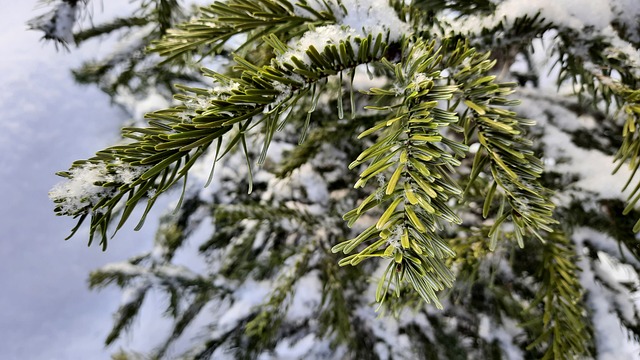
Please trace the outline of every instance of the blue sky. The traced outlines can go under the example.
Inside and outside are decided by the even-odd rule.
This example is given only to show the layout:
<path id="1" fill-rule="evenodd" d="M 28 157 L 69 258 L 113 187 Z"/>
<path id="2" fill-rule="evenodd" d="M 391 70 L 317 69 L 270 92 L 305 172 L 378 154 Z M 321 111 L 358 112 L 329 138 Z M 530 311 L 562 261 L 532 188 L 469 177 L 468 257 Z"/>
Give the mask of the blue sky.
<path id="1" fill-rule="evenodd" d="M 55 217 L 46 192 L 59 180 L 53 173 L 68 168 L 72 161 L 85 157 L 117 140 L 119 124 L 128 117 L 124 112 L 110 105 L 108 97 L 93 87 L 84 87 L 74 84 L 69 69 L 96 54 L 108 51 L 109 43 L 95 43 L 70 53 L 55 50 L 53 44 L 40 41 L 41 34 L 26 30 L 25 21 L 43 11 L 35 8 L 36 1 L 18 1 L 0 0 L 0 9 L 12 16 L 3 16 L 3 32 L 0 36 L 0 45 L 3 55 L 0 60 L 0 195 L 0 308 L 4 311 L 0 317 L 0 358 L 6 360 L 107 359 L 120 345 L 141 350 L 156 342 L 148 334 L 162 325 L 157 319 L 158 307 L 153 305 L 143 313 L 143 318 L 134 324 L 135 337 L 130 336 L 109 349 L 104 348 L 103 341 L 111 325 L 111 314 L 117 307 L 120 295 L 115 288 L 92 293 L 87 289 L 86 281 L 89 271 L 109 262 L 121 260 L 149 248 L 156 224 L 149 222 L 141 232 L 124 230 L 112 242 L 107 252 L 102 252 L 98 247 L 86 247 L 86 232 L 78 234 L 68 242 L 63 241 L 74 223 L 71 219 Z M 108 4 L 112 8 L 95 9 L 96 20 L 120 11 L 129 6 L 128 0 Z"/>

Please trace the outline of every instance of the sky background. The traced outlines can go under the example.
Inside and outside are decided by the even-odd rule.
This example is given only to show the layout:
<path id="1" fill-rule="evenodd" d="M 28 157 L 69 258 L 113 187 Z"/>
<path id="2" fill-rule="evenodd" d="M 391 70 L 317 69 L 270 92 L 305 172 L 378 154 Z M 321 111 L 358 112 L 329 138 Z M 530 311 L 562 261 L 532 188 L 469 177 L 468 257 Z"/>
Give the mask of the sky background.
<path id="1" fill-rule="evenodd" d="M 54 175 L 56 171 L 66 170 L 72 161 L 90 156 L 96 151 L 115 142 L 118 138 L 119 125 L 129 117 L 124 111 L 110 105 L 109 98 L 94 87 L 75 85 L 69 69 L 98 54 L 108 52 L 111 44 L 96 42 L 70 52 L 56 51 L 54 44 L 41 41 L 39 32 L 26 30 L 26 21 L 43 11 L 34 0 L 20 1 L 0 0 L 3 31 L 0 36 L 0 119 L 0 271 L 0 360 L 106 359 L 121 346 L 138 350 L 148 349 L 153 342 L 148 335 L 167 326 L 158 319 L 160 299 L 151 298 L 151 306 L 144 309 L 141 318 L 132 325 L 136 337 L 130 336 L 106 350 L 102 344 L 111 326 L 111 315 L 118 305 L 121 294 L 113 287 L 98 292 L 88 290 L 86 280 L 90 271 L 107 263 L 122 260 L 149 248 L 157 223 L 153 221 L 163 206 L 157 207 L 142 231 L 134 232 L 131 224 L 112 240 L 108 251 L 103 252 L 96 246 L 86 247 L 87 233 L 82 231 L 69 241 L 63 241 L 75 223 L 72 219 L 54 216 L 52 204 L 47 196 L 48 191 L 60 178 Z M 94 9 L 95 21 L 128 10 L 130 1 L 107 2 L 105 9 Z"/>

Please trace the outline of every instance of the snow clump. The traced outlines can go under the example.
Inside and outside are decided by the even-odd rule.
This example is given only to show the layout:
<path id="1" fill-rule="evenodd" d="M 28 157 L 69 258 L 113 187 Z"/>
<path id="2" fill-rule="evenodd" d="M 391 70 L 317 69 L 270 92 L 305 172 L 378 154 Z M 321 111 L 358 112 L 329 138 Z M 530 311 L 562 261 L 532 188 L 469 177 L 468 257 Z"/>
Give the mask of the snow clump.
<path id="1" fill-rule="evenodd" d="M 386 1 L 372 0 L 347 0 L 340 2 L 344 9 L 335 1 L 326 2 L 318 0 L 308 1 L 308 5 L 318 12 L 330 10 L 336 16 L 336 24 L 317 27 L 313 30 L 307 31 L 299 40 L 295 40 L 289 44 L 290 50 L 279 56 L 277 60 L 281 62 L 290 62 L 294 56 L 306 64 L 311 64 L 311 60 L 305 52 L 312 46 L 321 53 L 327 45 L 336 44 L 354 38 L 366 38 L 370 33 L 374 38 L 379 34 L 386 35 L 391 42 L 397 41 L 404 35 L 410 33 L 410 26 L 401 20 L 394 9 Z M 309 16 L 306 10 L 296 7 L 296 14 L 300 16 Z"/>
<path id="2" fill-rule="evenodd" d="M 68 0 L 59 2 L 54 9 L 47 13 L 33 19 L 28 22 L 30 29 L 43 31 L 45 33 L 44 37 L 47 39 L 52 39 L 66 44 L 74 41 L 73 32 L 72 31 L 76 21 L 78 10 L 77 1 Z"/>
<path id="3" fill-rule="evenodd" d="M 102 198 L 106 196 L 116 188 L 100 186 L 105 183 L 131 184 L 150 167 L 148 166 L 138 166 L 134 167 L 126 163 L 118 161 L 112 164 L 115 165 L 115 170 L 110 170 L 104 162 L 94 163 L 87 163 L 69 170 L 70 178 L 55 185 L 49 192 L 49 197 L 60 209 L 60 213 L 73 215 L 89 206 L 93 206 Z"/>

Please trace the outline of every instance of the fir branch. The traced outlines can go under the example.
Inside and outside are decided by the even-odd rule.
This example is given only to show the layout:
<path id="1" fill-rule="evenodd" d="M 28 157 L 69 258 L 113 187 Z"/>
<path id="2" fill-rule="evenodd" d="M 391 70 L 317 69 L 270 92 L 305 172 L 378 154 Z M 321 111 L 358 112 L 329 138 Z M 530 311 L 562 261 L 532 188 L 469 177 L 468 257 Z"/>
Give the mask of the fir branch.
<path id="1" fill-rule="evenodd" d="M 80 45 L 84 41 L 100 36 L 105 36 L 119 29 L 143 26 L 149 24 L 151 20 L 149 18 L 141 17 L 129 17 L 125 18 L 117 18 L 107 23 L 100 24 L 87 29 L 79 31 L 73 34 L 76 45 Z"/>
<path id="2" fill-rule="evenodd" d="M 176 339 L 193 319 L 204 305 L 206 299 L 199 298 L 203 293 L 207 294 L 207 300 L 216 291 L 221 292 L 208 278 L 198 275 L 183 267 L 172 264 L 166 259 L 155 259 L 147 255 L 133 258 L 126 262 L 107 265 L 90 273 L 89 284 L 91 288 L 104 287 L 115 282 L 123 291 L 123 300 L 114 317 L 114 325 L 106 340 L 107 346 L 118 339 L 123 331 L 127 330 L 139 312 L 148 291 L 154 288 L 162 289 L 171 294 L 169 306 L 169 310 L 177 319 L 180 313 L 180 319 L 174 330 L 173 334 L 168 341 L 169 343 Z M 181 312 L 178 311 L 179 303 L 191 293 L 199 294 L 188 309 Z"/>
<path id="3" fill-rule="evenodd" d="M 309 262 L 318 244 L 314 239 L 308 239 L 306 244 L 296 251 L 295 259 L 289 259 L 289 264 L 285 264 L 280 271 L 275 283 L 273 290 L 266 303 L 260 304 L 258 314 L 246 324 L 245 329 L 247 336 L 252 339 L 256 349 L 247 349 L 248 354 L 255 356 L 263 349 L 274 347 L 272 343 L 287 311 L 288 307 L 287 299 L 290 299 L 294 292 L 295 284 L 309 269 Z"/>
<path id="4" fill-rule="evenodd" d="M 597 108 L 604 107 L 604 112 L 609 114 L 611 105 L 626 118 L 623 133 L 624 142 L 615 159 L 620 166 L 628 160 L 630 168 L 635 176 L 640 163 L 636 158 L 640 142 L 635 135 L 639 114 L 637 89 L 640 79 L 640 61 L 632 39 L 626 31 L 616 31 L 617 26 L 601 29 L 596 36 L 593 28 L 584 23 L 582 28 L 555 20 L 545 18 L 545 11 L 541 9 L 535 13 L 509 13 L 499 5 L 494 16 L 481 22 L 483 28 L 481 32 L 460 30 L 452 26 L 446 27 L 449 31 L 473 37 L 473 43 L 484 42 L 490 45 L 496 50 L 506 49 L 511 52 L 513 57 L 535 38 L 551 30 L 558 32 L 553 47 L 553 54 L 557 57 L 560 70 L 557 81 L 558 85 L 572 81 L 579 100 Z M 633 208 L 640 198 L 640 184 L 634 188 L 628 200 L 628 211 Z M 498 40 L 494 40 L 496 32 L 503 34 Z M 640 231 L 640 219 L 633 231 Z M 615 120 L 618 114 L 613 114 L 608 120 Z M 629 186 L 633 179 L 633 174 L 625 187 Z M 604 101 L 604 106 L 598 101 L 596 99 Z M 469 19 L 465 17 L 465 21 L 475 21 Z M 505 44 L 501 39 L 507 39 Z"/>
<path id="5" fill-rule="evenodd" d="M 382 61 L 396 76 L 403 99 L 401 104 L 395 106 L 395 115 L 363 132 L 360 137 L 382 132 L 375 144 L 367 149 L 351 164 L 350 169 L 371 160 L 369 165 L 362 173 L 355 187 L 361 187 L 397 164 L 389 180 L 384 179 L 379 182 L 381 186 L 355 209 L 343 216 L 352 225 L 366 212 L 379 206 L 385 209 L 376 224 L 371 226 L 357 237 L 334 246 L 333 251 L 349 254 L 362 244 L 369 245 L 360 251 L 341 260 L 342 265 L 356 265 L 367 258 L 379 257 L 392 259 L 379 283 L 376 300 L 383 303 L 393 282 L 398 297 L 402 282 L 408 281 L 425 301 L 441 306 L 435 292 L 453 286 L 453 275 L 444 264 L 444 259 L 455 255 L 435 232 L 441 220 L 457 223 L 462 222 L 451 210 L 447 204 L 450 197 L 460 195 L 462 191 L 448 174 L 453 167 L 460 164 L 458 159 L 434 144 L 443 143 L 452 148 L 467 149 L 463 144 L 442 139 L 441 129 L 458 120 L 456 114 L 438 109 L 438 103 L 452 98 L 456 87 L 443 84 L 439 75 L 439 49 L 435 49 L 435 42 L 428 44 L 417 42 L 405 57 L 403 63 L 395 65 Z M 371 89 L 370 94 L 396 96 L 395 92 L 379 89 Z"/>
<path id="6" fill-rule="evenodd" d="M 252 205 L 227 205 L 218 207 L 215 211 L 214 215 L 216 219 L 220 219 L 224 218 L 225 221 L 238 222 L 244 219 L 249 219 L 270 222 L 274 223 L 279 220 L 285 219 L 289 219 L 301 224 L 303 226 L 307 227 L 319 224 L 321 220 L 308 213 L 303 211 L 290 209 L 284 206 L 278 206 L 280 207 L 251 204 Z"/>
<path id="7" fill-rule="evenodd" d="M 381 133 L 375 144 L 366 149 L 349 167 L 371 162 L 354 187 L 360 187 L 377 177 L 381 186 L 372 193 L 355 209 L 344 215 L 351 226 L 366 212 L 379 207 L 384 210 L 377 223 L 371 226 L 357 237 L 334 246 L 333 251 L 348 254 L 360 247 L 360 251 L 343 259 L 341 265 L 356 265 L 368 257 L 393 258 L 378 286 L 377 301 L 383 302 L 393 282 L 397 296 L 405 278 L 426 300 L 440 305 L 435 292 L 452 286 L 453 275 L 444 264 L 444 259 L 456 255 L 437 234 L 441 222 L 462 223 L 448 203 L 450 197 L 460 198 L 463 192 L 452 177 L 453 168 L 461 164 L 458 158 L 466 155 L 468 147 L 455 139 L 443 136 L 445 128 L 463 132 L 467 138 L 475 129 L 488 157 L 479 152 L 473 165 L 471 185 L 486 164 L 490 165 L 494 183 L 487 196 L 483 215 L 487 217 L 497 185 L 504 190 L 507 208 L 502 204 L 490 233 L 491 248 L 495 248 L 501 225 L 508 219 L 516 225 L 515 237 L 521 246 L 526 232 L 538 235 L 539 230 L 551 231 L 553 205 L 548 199 L 548 192 L 537 182 L 542 170 L 541 163 L 529 148 L 532 144 L 523 138 L 520 126 L 532 124 L 517 118 L 513 112 L 497 107 L 514 105 L 504 97 L 512 92 L 513 84 L 494 84 L 495 77 L 485 75 L 495 63 L 488 60 L 489 54 L 478 54 L 464 42 L 446 42 L 437 50 L 434 43 L 428 44 L 417 41 L 400 64 L 384 63 L 396 78 L 396 90 L 371 89 L 369 95 L 386 96 L 404 95 L 402 102 L 396 105 L 370 108 L 376 110 L 393 111 L 391 117 L 362 133 L 360 137 Z M 393 172 L 388 181 L 383 175 L 387 172 Z M 442 76 L 445 70 L 451 74 Z"/>
<path id="8" fill-rule="evenodd" d="M 274 339 L 294 340 L 308 335 L 331 340 L 330 356 L 367 358 L 404 356 L 414 350 L 402 346 L 409 339 L 422 343 L 422 353 L 405 356 L 499 358 L 508 350 L 517 354 L 529 344 L 525 357 L 569 358 L 589 355 L 594 345 L 589 311 L 584 303 L 573 240 L 553 231 L 551 193 L 542 184 L 560 173 L 541 178 L 542 165 L 524 131 L 534 123 L 512 112 L 515 84 L 498 82 L 519 54 L 526 53 L 533 40 L 551 29 L 560 32 L 554 45 L 560 58 L 560 83 L 575 82 L 581 101 L 595 103 L 609 122 L 593 135 L 603 137 L 604 129 L 623 128 L 624 141 L 616 159 L 621 166 L 628 162 L 634 172 L 640 167 L 638 67 L 618 40 L 631 44 L 625 33 L 581 34 L 548 21 L 531 6 L 527 15 L 507 14 L 502 18 L 485 16 L 515 2 L 436 0 L 399 1 L 341 1 L 229 0 L 204 8 L 203 15 L 157 42 L 154 50 L 173 60 L 195 54 L 207 56 L 228 48 L 232 35 L 247 34 L 232 71 L 226 75 L 204 70 L 216 83 L 209 88 L 184 87 L 176 99 L 181 105 L 147 114 L 148 126 L 124 128 L 125 142 L 105 150 L 61 173 L 70 182 L 53 190 L 57 213 L 91 221 L 91 239 L 97 233 L 106 247 L 107 228 L 119 230 L 139 203 L 148 201 L 144 217 L 160 195 L 184 180 L 202 154 L 215 150 L 215 160 L 245 158 L 248 170 L 238 169 L 215 190 L 205 218 L 214 217 L 215 233 L 199 247 L 216 277 L 196 275 L 172 264 L 173 256 L 197 224 L 198 195 L 186 195 L 176 221 L 164 219 L 155 250 L 114 267 L 99 269 L 89 278 L 92 288 L 115 284 L 132 291 L 118 311 L 108 342 L 113 342 L 134 319 L 148 290 L 157 288 L 170 296 L 167 312 L 175 320 L 172 332 L 154 356 L 161 358 L 206 305 L 243 307 L 241 295 L 230 287 L 257 281 L 262 285 L 279 272 L 279 282 L 261 309 L 246 306 L 230 321 L 208 328 L 210 337 L 184 354 L 184 358 L 212 358 L 229 351 L 238 358 L 279 354 Z M 609 232 L 617 241 L 583 241 L 594 275 L 621 322 L 637 341 L 640 333 L 638 310 L 629 311 L 627 299 L 612 297 L 635 290 L 634 284 L 610 280 L 593 265 L 606 253 L 638 270 L 638 247 L 628 220 L 618 216 L 624 206 L 596 200 L 590 203 L 604 209 L 605 216 L 580 203 L 579 211 L 568 205 L 555 214 L 569 227 L 583 225 Z M 303 211 L 313 201 L 305 187 L 291 189 L 291 196 L 262 192 L 267 183 L 291 181 L 318 155 L 339 157 L 315 175 L 333 174 L 326 178 L 327 197 L 315 204 L 321 216 Z M 323 286 L 322 303 L 298 322 L 285 317 L 296 281 L 311 268 L 318 268 Z M 366 298 L 373 288 L 362 278 L 385 266 L 368 258 L 381 258 L 387 265 L 375 298 L 401 319 L 372 325 Z M 274 167 L 266 161 L 269 145 L 283 128 L 287 137 L 306 141 L 283 156 L 285 160 Z M 380 25 L 358 29 L 375 4 L 395 12 L 402 26 L 395 30 Z M 356 95 L 351 84 L 348 101 L 341 96 L 361 64 L 380 85 Z M 117 81 L 130 83 L 141 55 L 135 60 L 96 68 L 93 79 L 102 79 L 120 64 L 130 64 Z M 253 170 L 254 161 L 283 179 L 262 172 L 256 179 L 255 194 L 238 194 L 247 182 L 238 179 Z M 361 172 L 357 183 L 352 174 L 333 176 L 343 160 L 351 156 Z M 474 33 L 447 26 L 483 20 L 492 25 Z M 359 265 L 338 271 L 335 256 L 328 253 L 328 242 L 345 255 L 338 265 Z M 635 218 L 640 189 L 635 188 L 626 210 Z M 448 308 L 440 312 L 427 311 L 422 300 Z M 466 159 L 471 143 L 480 145 L 474 159 Z M 148 8 L 177 1 L 145 0 Z M 336 214 L 353 207 L 345 216 L 351 232 Z M 529 234 L 543 238 L 521 248 Z M 356 24 L 340 22 L 355 12 Z M 334 108 L 338 110 L 317 116 L 321 107 Z M 345 119 L 344 103 L 350 104 L 352 114 Z M 561 190 L 570 180 L 549 185 Z M 358 191 L 344 189 L 353 179 Z M 350 11 L 366 2 L 365 12 Z M 334 141 L 350 142 L 345 151 Z M 400 310 L 413 307 L 418 311 L 408 315 Z M 436 33 L 448 34 L 429 43 Z M 363 129 L 360 142 L 352 135 Z"/>
<path id="9" fill-rule="evenodd" d="M 604 113 L 608 115 L 607 120 L 616 122 L 619 117 L 623 122 L 622 135 L 623 141 L 616 154 L 613 161 L 617 163 L 614 175 L 627 161 L 631 174 L 626 184 L 620 191 L 624 191 L 632 184 L 637 173 L 640 168 L 640 137 L 637 132 L 640 125 L 640 91 L 637 87 L 640 83 L 640 63 L 628 57 L 638 54 L 631 54 L 620 48 L 627 43 L 613 34 L 605 37 L 596 39 L 588 39 L 578 36 L 577 39 L 561 36 L 562 44 L 556 49 L 562 55 L 561 68 L 558 82 L 570 80 L 574 83 L 579 100 L 585 102 L 587 94 L 592 99 L 601 99 L 604 103 Z M 632 186 L 627 201 L 627 206 L 622 214 L 626 215 L 632 211 L 640 198 L 640 182 Z M 640 231 L 640 219 L 638 219 L 633 229 L 634 233 Z M 589 52 L 588 56 L 575 50 L 579 48 L 586 48 Z M 597 108 L 602 105 L 595 101 L 591 101 L 589 105 Z M 613 105 L 616 111 L 612 114 L 609 108 Z"/>
<path id="10" fill-rule="evenodd" d="M 495 10 L 496 4 L 489 0 L 482 0 L 470 2 L 463 0 L 416 0 L 411 4 L 414 6 L 428 11 L 437 12 L 445 10 L 456 12 L 457 16 L 461 17 L 480 13 L 481 14 L 490 14 Z"/>
<path id="11" fill-rule="evenodd" d="M 193 300 L 186 307 L 179 316 L 176 316 L 176 321 L 170 335 L 161 346 L 154 351 L 153 359 L 162 359 L 171 346 L 182 334 L 185 330 L 203 310 L 203 309 L 211 300 L 213 293 L 208 291 L 204 291 L 196 294 Z"/>
<path id="12" fill-rule="evenodd" d="M 541 281 L 541 287 L 538 291 L 538 295 L 531 304 L 532 308 L 540 306 L 544 309 L 542 319 L 536 318 L 530 322 L 542 325 L 538 337 L 526 348 L 529 350 L 542 345 L 545 349 L 542 359 L 572 359 L 591 355 L 591 350 L 594 346 L 592 334 L 583 298 L 584 291 L 580 283 L 578 274 L 580 270 L 576 264 L 577 257 L 571 243 L 563 233 L 556 231 L 548 236 L 543 246 L 542 263 L 537 275 Z"/>
<path id="13" fill-rule="evenodd" d="M 159 41 L 154 43 L 151 50 L 165 57 L 165 61 L 170 61 L 186 54 L 198 53 L 203 58 L 219 52 L 227 41 L 232 37 L 244 33 L 248 34 L 247 39 L 236 51 L 254 44 L 271 35 L 293 37 L 304 33 L 306 25 L 317 26 L 335 23 L 335 17 L 332 12 L 332 8 L 327 6 L 326 11 L 317 12 L 303 0 L 295 4 L 282 0 L 266 0 L 252 1 L 231 0 L 223 2 L 217 1 L 206 7 L 201 8 L 201 13 L 198 18 L 168 31 L 166 36 Z"/>
<path id="14" fill-rule="evenodd" d="M 263 123 L 270 135 L 265 142 L 259 162 L 264 159 L 272 134 L 287 121 L 279 117 L 303 96 L 310 93 L 314 101 L 307 115 L 308 122 L 318 99 L 317 84 L 328 76 L 381 58 L 388 48 L 381 33 L 376 36 L 370 34 L 364 38 L 350 36 L 333 44 L 329 43 L 321 50 L 311 46 L 303 53 L 311 59 L 307 65 L 294 54 L 272 60 L 270 65 L 259 67 L 240 57 L 235 58 L 240 77 L 232 78 L 205 69 L 205 74 L 216 79 L 219 85 L 210 90 L 182 87 L 193 94 L 177 96 L 183 105 L 147 114 L 149 127 L 123 128 L 123 136 L 134 141 L 111 147 L 99 152 L 91 159 L 74 163 L 71 170 L 58 174 L 69 179 L 70 183 L 52 191 L 51 196 L 58 205 L 57 214 L 80 217 L 80 223 L 91 213 L 90 244 L 95 233 L 99 233 L 103 249 L 107 244 L 107 230 L 117 207 L 124 202 L 121 219 L 115 230 L 121 228 L 141 198 L 148 198 L 147 206 L 138 227 L 142 225 L 147 214 L 159 196 L 181 180 L 185 181 L 189 169 L 215 140 L 219 145 L 226 134 L 233 134 L 218 159 L 244 140 L 249 127 Z M 92 197 L 76 193 L 73 182 L 79 175 L 91 177 L 94 187 Z M 137 170 L 125 179 L 117 176 L 123 165 Z M 273 45 L 286 50 L 285 45 L 272 38 Z M 306 126 L 301 137 L 305 136 Z"/>
<path id="15" fill-rule="evenodd" d="M 105 345 L 109 345 L 119 338 L 121 333 L 130 327 L 140 310 L 151 284 L 142 283 L 137 286 L 125 289 L 128 293 L 129 298 L 120 306 L 114 316 L 114 324 L 111 330 L 105 340 Z"/>
<path id="16" fill-rule="evenodd" d="M 364 273 L 362 267 L 339 268 L 335 255 L 331 257 L 329 249 L 323 249 L 325 252 L 320 264 L 321 277 L 323 284 L 322 297 L 319 314 L 319 334 L 324 337 L 332 336 L 332 346 L 343 344 L 347 345 L 355 357 L 361 358 L 370 352 L 370 348 L 362 347 L 362 341 L 358 331 L 356 312 L 358 301 L 355 294 L 359 294 L 365 290 L 365 284 L 360 280 Z M 344 292 L 345 288 L 353 289 L 353 292 Z"/>
<path id="17" fill-rule="evenodd" d="M 506 97 L 513 93 L 516 84 L 510 83 L 495 84 L 495 76 L 486 76 L 486 72 L 494 66 L 495 62 L 488 59 L 489 54 L 473 56 L 468 65 L 464 67 L 453 77 L 461 87 L 462 93 L 459 98 L 468 108 L 462 118 L 467 136 L 474 128 L 481 146 L 476 155 L 471 173 L 472 182 L 487 163 L 494 181 L 487 195 L 483 212 L 484 218 L 489 214 L 491 201 L 498 187 L 503 191 L 504 200 L 498 211 L 494 225 L 489 234 L 491 241 L 491 248 L 495 247 L 501 224 L 510 219 L 516 226 L 516 237 L 519 245 L 523 247 L 523 237 L 529 232 L 542 240 L 537 231 L 544 230 L 552 233 L 551 225 L 558 222 L 551 217 L 555 206 L 549 199 L 551 193 L 538 182 L 543 170 L 542 162 L 533 154 L 531 141 L 523 137 L 524 131 L 523 127 L 535 125 L 533 121 L 520 118 L 512 111 L 501 107 L 517 105 L 517 101 L 510 100 Z"/>
<path id="18" fill-rule="evenodd" d="M 354 120 L 334 122 L 333 116 L 328 119 L 327 123 L 312 130 L 305 141 L 289 151 L 287 155 L 280 164 L 278 164 L 275 170 L 275 175 L 280 178 L 285 178 L 291 175 L 297 169 L 307 163 L 322 150 L 323 144 L 336 144 L 347 139 L 351 141 L 354 133 L 360 128 L 379 120 L 385 116 L 367 114 L 366 116 L 356 116 Z"/>

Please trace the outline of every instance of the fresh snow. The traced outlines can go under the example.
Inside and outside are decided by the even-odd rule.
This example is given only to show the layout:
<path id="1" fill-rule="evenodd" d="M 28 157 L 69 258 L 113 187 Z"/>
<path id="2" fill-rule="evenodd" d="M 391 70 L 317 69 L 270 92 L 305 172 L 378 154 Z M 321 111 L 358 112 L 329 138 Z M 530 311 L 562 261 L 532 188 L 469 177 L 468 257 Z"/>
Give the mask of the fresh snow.
<path id="1" fill-rule="evenodd" d="M 240 88 L 240 84 L 234 81 L 230 81 L 229 83 L 225 84 L 218 84 L 213 87 L 210 91 L 211 94 L 216 98 L 225 99 L 230 95 L 232 91 L 237 90 Z"/>
<path id="2" fill-rule="evenodd" d="M 343 41 L 355 38 L 365 38 L 370 34 L 374 36 L 381 34 L 388 37 L 389 41 L 397 41 L 404 35 L 410 33 L 410 27 L 399 18 L 395 10 L 386 1 L 374 0 L 345 0 L 340 3 L 347 11 L 343 11 L 335 0 L 331 0 L 327 2 L 336 16 L 336 24 L 317 27 L 304 33 L 302 37 L 289 44 L 290 49 L 277 57 L 278 62 L 289 62 L 295 57 L 307 64 L 311 64 L 311 60 L 305 52 L 312 46 L 320 53 L 328 45 L 332 44 L 336 45 Z M 325 1 L 313 0 L 307 3 L 317 11 L 326 11 Z M 304 10 L 297 7 L 296 11 L 299 16 L 308 16 Z"/>
<path id="3" fill-rule="evenodd" d="M 524 0 L 508 0 L 498 4 L 495 13 L 491 16 L 470 16 L 460 20 L 454 19 L 450 21 L 450 30 L 457 33 L 472 34 L 480 34 L 483 29 L 491 29 L 502 23 L 509 27 L 519 18 L 526 16 L 530 18 L 538 14 L 547 21 L 558 27 L 575 31 L 577 33 L 597 34 L 606 42 L 612 45 L 605 50 L 612 56 L 624 59 L 629 65 L 630 69 L 636 76 L 640 76 L 640 52 L 630 42 L 622 40 L 612 25 L 624 8 L 623 24 L 627 27 L 633 41 L 637 41 L 640 37 L 638 30 L 640 26 L 640 2 L 632 0 L 593 0 L 586 2 L 582 0 L 540 0 L 536 1 Z M 575 54 L 587 49 L 573 49 Z"/>
<path id="4" fill-rule="evenodd" d="M 221 316 L 217 319 L 215 334 L 221 334 L 236 326 L 239 322 L 253 311 L 254 306 L 258 305 L 266 300 L 271 290 L 271 283 L 267 281 L 257 282 L 250 278 L 234 291 L 234 298 L 233 303 L 230 307 L 218 309 Z"/>
<path id="5" fill-rule="evenodd" d="M 27 22 L 31 29 L 44 31 L 45 37 L 68 43 L 73 43 L 74 39 L 72 30 L 75 24 L 78 9 L 76 4 L 71 5 L 70 2 L 60 1 L 53 10 L 43 15 L 33 19 Z"/>
<path id="6" fill-rule="evenodd" d="M 360 33 L 361 37 L 371 34 L 388 34 L 390 41 L 396 41 L 411 31 L 409 26 L 399 18 L 395 10 L 390 6 L 388 1 L 384 0 L 345 0 L 341 2 L 347 11 L 342 18 L 338 17 L 338 23 L 349 27 Z"/>
<path id="7" fill-rule="evenodd" d="M 593 311 L 593 322 L 596 338 L 599 360 L 635 359 L 640 352 L 640 345 L 627 342 L 627 336 L 611 307 L 613 293 L 596 281 L 596 274 L 586 258 L 587 250 L 584 246 L 585 240 L 597 243 L 601 242 L 604 235 L 589 229 L 578 228 L 574 231 L 572 238 L 577 245 L 576 252 L 584 255 L 578 264 L 581 269 L 580 279 L 582 284 L 588 292 L 587 301 Z M 596 263 L 595 271 L 601 273 L 601 265 Z M 628 298 L 622 301 L 632 307 Z M 629 313 L 628 309 L 623 308 L 623 315 Z M 622 292 L 623 296 L 628 293 Z"/>
<path id="8" fill-rule="evenodd" d="M 97 182 L 105 181 L 108 177 L 106 165 L 103 163 L 94 164 L 90 163 L 83 166 L 74 168 L 70 172 L 72 177 L 68 180 L 59 183 L 54 186 L 49 193 L 49 197 L 55 202 L 59 202 L 63 212 L 71 214 L 87 206 L 92 205 L 98 201 L 100 197 L 104 195 L 106 188 L 94 184 Z"/>
<path id="9" fill-rule="evenodd" d="M 149 288 L 151 285 L 151 283 L 147 281 L 140 281 L 135 284 L 127 286 L 123 288 L 121 298 L 121 306 L 129 305 L 140 300 L 140 299 Z"/>
<path id="10" fill-rule="evenodd" d="M 290 50 L 280 55 L 277 59 L 280 63 L 287 62 L 291 62 L 294 57 L 302 61 L 307 64 L 311 64 L 311 59 L 305 52 L 313 46 L 318 52 L 322 52 L 325 47 L 332 44 L 338 44 L 342 41 L 347 41 L 351 38 L 356 38 L 358 34 L 353 28 L 344 28 L 339 25 L 328 25 L 319 27 L 312 31 L 307 31 L 300 39 L 295 41 L 294 44 L 290 44 Z"/>
<path id="11" fill-rule="evenodd" d="M 525 16 L 532 17 L 539 13 L 546 20 L 562 26 L 580 31 L 586 26 L 592 26 L 598 29 L 602 29 L 610 24 L 613 14 L 608 0 L 593 0 L 586 2 L 582 0 L 539 0 L 535 1 L 525 0 L 508 0 L 498 4 L 494 15 L 488 17 L 484 16 L 474 16 L 466 17 L 462 20 L 454 23 L 458 28 L 459 32 L 477 33 L 483 28 L 493 28 L 501 22 L 512 24 L 514 20 Z"/>
<path id="12" fill-rule="evenodd" d="M 93 206 L 104 196 L 109 192 L 113 191 L 113 187 L 105 187 L 95 184 L 103 182 L 113 182 L 121 184 L 130 184 L 149 168 L 149 166 L 143 166 L 133 167 L 121 162 L 115 164 L 117 170 L 110 172 L 104 162 L 97 163 L 87 163 L 70 170 L 71 178 L 56 184 L 49 193 L 49 197 L 61 207 L 63 213 L 72 214 L 81 209 L 87 206 Z"/>
<path id="13" fill-rule="evenodd" d="M 551 124 L 547 124 L 544 137 L 545 147 L 545 156 L 554 160 L 553 165 L 548 162 L 547 171 L 555 171 L 562 174 L 576 174 L 581 178 L 573 185 L 581 189 L 598 194 L 603 198 L 618 198 L 624 200 L 629 193 L 629 189 L 622 193 L 624 185 L 631 174 L 627 167 L 622 167 L 614 176 L 612 173 L 616 166 L 613 162 L 613 157 L 604 154 L 600 151 L 580 148 L 573 143 L 569 135 Z"/>
<path id="14" fill-rule="evenodd" d="M 311 333 L 300 339 L 296 341 L 288 338 L 283 339 L 278 343 L 275 349 L 275 359 L 288 360 L 296 360 L 303 359 L 307 358 L 306 354 L 307 355 L 313 346 L 319 341 L 313 333 Z"/>
<path id="15" fill-rule="evenodd" d="M 514 343 L 514 339 L 520 334 L 522 333 L 522 330 L 516 322 L 506 317 L 502 319 L 503 323 L 499 326 L 495 325 L 487 315 L 481 315 L 478 330 L 480 337 L 490 343 L 496 340 L 499 342 L 506 358 L 510 360 L 519 360 L 524 359 L 524 355 L 521 349 Z"/>
<path id="16" fill-rule="evenodd" d="M 603 198 L 610 198 L 625 199 L 630 190 L 621 192 L 631 173 L 627 166 L 622 166 L 614 176 L 612 173 L 616 166 L 613 161 L 613 157 L 594 149 L 587 149 L 576 146 L 570 137 L 570 132 L 582 128 L 592 128 L 595 124 L 594 119 L 588 116 L 579 116 L 556 103 L 558 96 L 545 98 L 539 96 L 539 91 L 534 93 L 524 90 L 518 91 L 523 103 L 514 109 L 522 116 L 536 120 L 545 133 L 541 140 L 544 144 L 544 159 L 547 171 L 553 171 L 563 174 L 574 174 L 579 176 L 579 180 L 571 186 L 575 188 L 598 194 Z"/>
<path id="17" fill-rule="evenodd" d="M 312 271 L 299 278 L 296 282 L 293 298 L 287 312 L 286 317 L 287 321 L 298 323 L 303 321 L 308 318 L 312 318 L 314 312 L 319 306 L 321 302 L 323 285 L 320 279 L 317 271 Z"/>
<path id="18" fill-rule="evenodd" d="M 617 19 L 625 26 L 629 29 L 629 35 L 632 41 L 636 42 L 640 42 L 640 31 L 633 31 L 633 29 L 640 29 L 640 1 L 634 0 L 611 0 L 612 7 L 612 11 Z"/>

